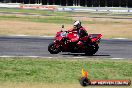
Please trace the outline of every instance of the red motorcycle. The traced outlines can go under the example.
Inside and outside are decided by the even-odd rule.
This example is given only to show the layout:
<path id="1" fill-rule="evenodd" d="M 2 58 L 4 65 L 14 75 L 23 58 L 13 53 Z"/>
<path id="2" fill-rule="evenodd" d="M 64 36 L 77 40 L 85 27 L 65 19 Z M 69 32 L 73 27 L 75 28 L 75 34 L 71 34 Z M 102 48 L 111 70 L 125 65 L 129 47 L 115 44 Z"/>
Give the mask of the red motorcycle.
<path id="1" fill-rule="evenodd" d="M 89 34 L 89 35 L 82 38 L 79 38 L 78 34 L 76 33 L 78 32 L 72 32 L 64 31 L 60 30 L 62 31 L 57 32 L 57 34 L 56 34 L 54 42 L 50 43 L 48 47 L 48 51 L 52 54 L 58 54 L 60 52 L 64 52 L 79 53 L 85 53 L 87 55 L 92 55 L 96 53 L 98 51 L 99 47 L 100 40 L 102 35 L 100 34 Z M 64 26 L 61 27 L 64 28 Z"/>

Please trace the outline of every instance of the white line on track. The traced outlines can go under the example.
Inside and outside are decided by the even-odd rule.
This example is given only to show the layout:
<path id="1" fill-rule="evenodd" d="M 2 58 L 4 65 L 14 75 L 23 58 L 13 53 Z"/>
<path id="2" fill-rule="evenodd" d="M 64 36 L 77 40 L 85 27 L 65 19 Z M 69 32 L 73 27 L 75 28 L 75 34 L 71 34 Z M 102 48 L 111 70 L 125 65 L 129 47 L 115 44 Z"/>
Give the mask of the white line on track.
<path id="1" fill-rule="evenodd" d="M 127 38 L 114 38 L 112 39 L 117 39 L 122 40 L 129 39 Z"/>
<path id="2" fill-rule="evenodd" d="M 123 59 L 125 58 L 109 58 L 111 59 L 118 60 Z"/>
<path id="3" fill-rule="evenodd" d="M 30 35 L 7 35 L 7 37 L 35 37 L 39 38 L 43 37 L 50 38 L 55 36 L 40 36 L 34 35 L 36 36 Z"/>
<path id="4" fill-rule="evenodd" d="M 83 58 L 87 58 L 85 57 L 70 57 L 72 58 L 76 58 L 78 59 L 81 58 L 79 59 Z"/>
<path id="5" fill-rule="evenodd" d="M 7 55 L 4 55 L 0 56 L 0 57 L 5 58 L 5 57 L 10 58 L 21 57 L 25 58 L 23 57 L 27 58 L 25 57 L 29 58 L 27 57 L 32 58 L 50 58 L 48 59 L 57 58 L 69 58 L 78 59 L 89 58 L 91 57 L 80 57 L 82 56 L 78 57 L 50 57 L 46 56 L 48 57 L 42 56 L 13 56 Z M 104 58 L 107 59 L 120 60 L 124 59 L 126 58 Z M 102 59 L 103 59 L 103 58 L 102 57 Z"/>

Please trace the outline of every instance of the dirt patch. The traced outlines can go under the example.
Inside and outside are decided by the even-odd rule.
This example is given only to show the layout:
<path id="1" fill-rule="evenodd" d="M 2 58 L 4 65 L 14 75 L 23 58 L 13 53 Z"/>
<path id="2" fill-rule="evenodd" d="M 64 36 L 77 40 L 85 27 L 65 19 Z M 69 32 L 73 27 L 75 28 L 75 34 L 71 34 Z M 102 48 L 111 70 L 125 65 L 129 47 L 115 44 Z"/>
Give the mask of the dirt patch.
<path id="1" fill-rule="evenodd" d="M 0 21 L 0 34 L 3 35 L 10 35 L 14 34 L 21 35 L 23 34 L 28 35 L 50 35 L 54 34 L 58 31 L 60 30 L 61 25 L 57 24 L 43 23 L 31 22 L 17 21 L 13 21 L 9 20 L 7 21 Z"/>
<path id="2" fill-rule="evenodd" d="M 77 15 L 73 16 L 70 16 L 75 20 L 88 21 L 92 21 L 101 22 L 114 23 L 132 23 L 132 17 L 116 16 L 95 16 L 89 15 L 91 16 L 83 15 Z"/>
<path id="3" fill-rule="evenodd" d="M 128 38 L 132 38 L 132 25 L 128 24 L 88 24 L 90 25 L 85 25 L 90 29 L 86 29 L 90 32 L 88 33 L 101 33 L 103 36 L 103 38 L 114 38 L 121 37 Z"/>
<path id="4" fill-rule="evenodd" d="M 30 22 L 24 21 L 8 20 L 1 20 L 0 23 L 0 35 L 55 35 L 57 31 L 61 30 L 61 24 L 47 23 Z M 83 24 L 83 26 L 87 29 L 88 33 L 101 33 L 103 36 L 103 38 L 112 38 L 119 37 L 132 38 L 132 28 L 131 21 L 125 22 L 127 21 L 125 21 L 118 23 L 113 23 L 109 24 L 107 20 L 102 20 L 105 22 L 103 23 L 97 23 L 99 22 L 92 24 Z M 72 23 L 70 24 L 65 24 L 65 29 L 73 28 L 72 27 Z M 99 21 L 99 18 L 96 19 L 92 18 L 86 18 L 89 20 Z M 119 21 L 121 20 L 117 20 L 115 21 Z M 112 22 L 114 21 L 112 20 L 111 20 Z"/>

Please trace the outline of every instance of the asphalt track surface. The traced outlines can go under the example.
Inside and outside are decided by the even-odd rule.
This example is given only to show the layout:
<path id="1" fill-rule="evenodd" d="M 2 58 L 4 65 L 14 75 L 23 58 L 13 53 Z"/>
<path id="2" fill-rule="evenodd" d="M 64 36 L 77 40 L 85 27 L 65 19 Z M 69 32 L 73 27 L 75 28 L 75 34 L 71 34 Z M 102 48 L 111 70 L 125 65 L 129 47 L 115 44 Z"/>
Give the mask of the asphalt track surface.
<path id="1" fill-rule="evenodd" d="M 98 52 L 93 56 L 86 56 L 83 54 L 77 54 L 65 53 L 61 53 L 54 55 L 50 54 L 47 49 L 50 42 L 51 43 L 53 40 L 53 38 L 43 37 L 16 37 L 11 37 L 3 36 L 5 37 L 0 37 L 0 56 L 23 56 L 40 57 L 48 57 L 52 58 L 57 57 L 55 58 L 66 57 L 73 57 L 78 58 L 82 57 L 89 58 L 117 58 L 132 59 L 132 40 L 124 40 L 116 39 L 106 40 L 102 39 L 100 44 L 100 48 Z"/>

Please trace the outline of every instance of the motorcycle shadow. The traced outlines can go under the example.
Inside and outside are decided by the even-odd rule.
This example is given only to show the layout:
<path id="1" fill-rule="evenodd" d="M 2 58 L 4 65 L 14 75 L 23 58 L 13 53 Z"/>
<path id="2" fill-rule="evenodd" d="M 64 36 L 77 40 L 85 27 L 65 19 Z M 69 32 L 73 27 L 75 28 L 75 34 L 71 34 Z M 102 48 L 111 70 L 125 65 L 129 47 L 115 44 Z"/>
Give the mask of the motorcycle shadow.
<path id="1" fill-rule="evenodd" d="M 64 55 L 69 56 L 67 55 L 72 56 L 89 56 L 92 57 L 90 56 L 97 57 L 109 57 L 111 55 L 105 54 L 97 54 L 91 55 L 87 55 L 83 53 L 65 53 L 61 54 Z"/>

